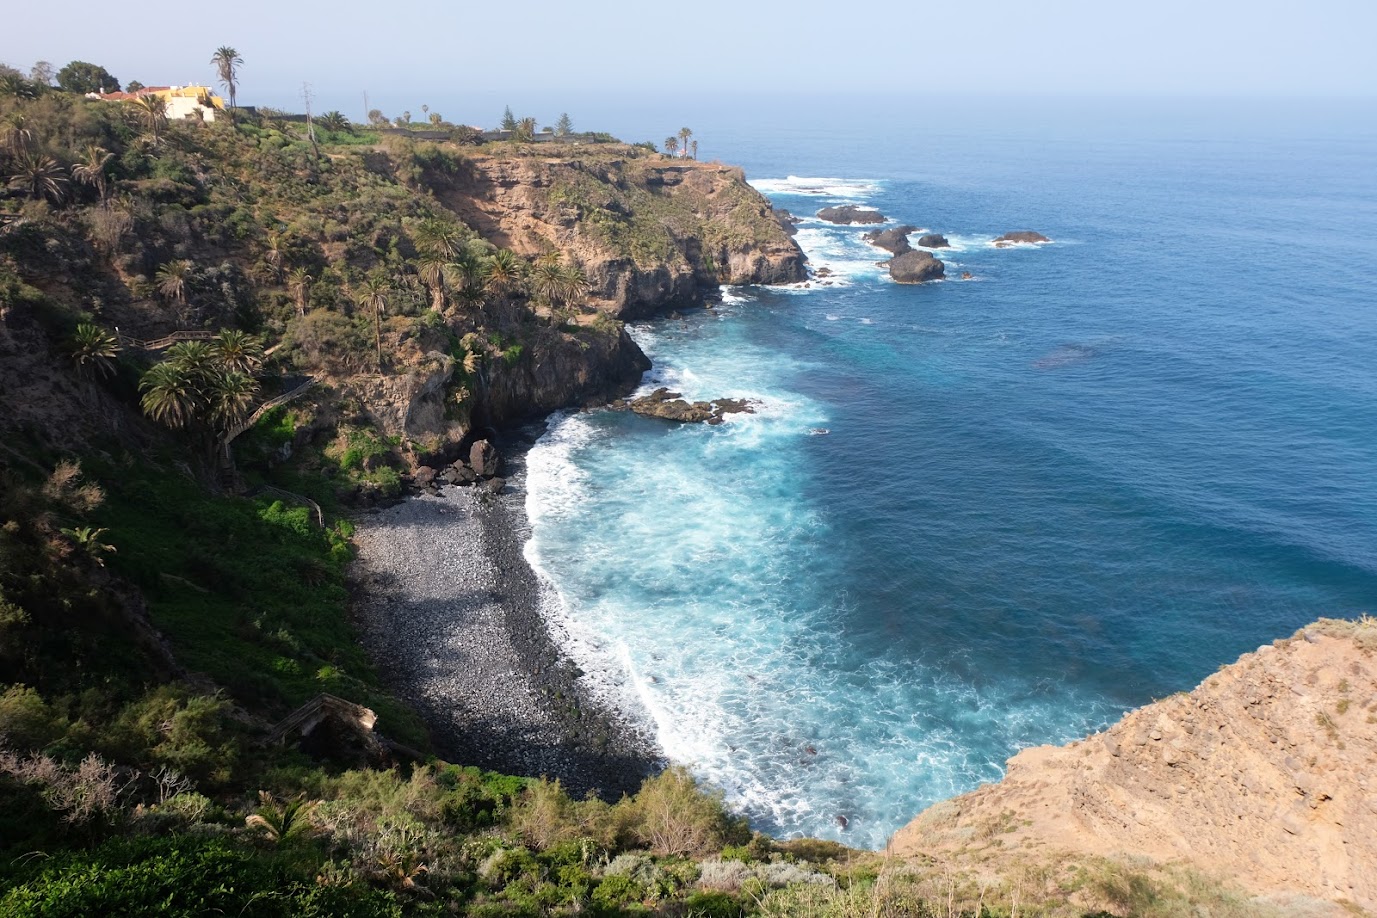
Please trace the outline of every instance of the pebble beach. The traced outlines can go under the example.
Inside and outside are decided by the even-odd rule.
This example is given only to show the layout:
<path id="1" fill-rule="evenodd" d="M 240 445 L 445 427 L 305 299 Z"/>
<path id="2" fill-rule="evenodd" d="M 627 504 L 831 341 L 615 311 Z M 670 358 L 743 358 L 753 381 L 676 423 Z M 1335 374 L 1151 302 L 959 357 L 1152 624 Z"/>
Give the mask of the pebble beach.
<path id="1" fill-rule="evenodd" d="M 499 495 L 480 488 L 445 487 L 438 495 L 421 494 L 361 518 L 355 537 L 358 554 L 352 572 L 357 622 L 373 660 L 395 692 L 414 706 L 428 723 L 436 751 L 446 760 L 513 774 L 556 778 L 576 797 L 594 791 L 611 800 L 637 789 L 644 777 L 657 769 L 660 759 L 652 740 L 616 713 L 594 702 L 580 684 L 581 672 L 560 653 L 539 610 L 550 597 L 522 553 L 527 531 L 519 475 Z"/>

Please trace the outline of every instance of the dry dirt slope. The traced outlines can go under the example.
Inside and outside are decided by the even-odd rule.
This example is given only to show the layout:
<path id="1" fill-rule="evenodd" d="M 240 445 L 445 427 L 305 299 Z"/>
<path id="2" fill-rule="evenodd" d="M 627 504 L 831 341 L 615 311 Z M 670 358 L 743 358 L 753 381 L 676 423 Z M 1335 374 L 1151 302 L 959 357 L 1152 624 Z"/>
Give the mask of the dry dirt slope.
<path id="1" fill-rule="evenodd" d="M 1322 620 L 1277 644 L 1263 647 L 1205 680 L 1199 687 L 1132 711 L 1108 731 L 1062 747 L 1032 747 L 1009 760 L 1006 779 L 930 808 L 893 837 L 890 849 L 898 855 L 954 857 L 998 871 L 1003 860 L 1021 855 L 1055 859 L 1060 853 L 1186 862 L 1195 868 L 1228 877 L 1250 891 L 1279 899 L 1303 895 L 1369 911 L 1377 909 L 1377 619 L 1355 622 Z"/>

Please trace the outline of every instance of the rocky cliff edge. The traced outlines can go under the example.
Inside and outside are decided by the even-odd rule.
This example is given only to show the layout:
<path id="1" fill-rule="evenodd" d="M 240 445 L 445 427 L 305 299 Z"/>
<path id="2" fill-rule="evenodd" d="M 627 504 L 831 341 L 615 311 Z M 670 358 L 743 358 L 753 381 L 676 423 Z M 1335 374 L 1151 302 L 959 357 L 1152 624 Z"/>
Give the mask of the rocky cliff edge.
<path id="1" fill-rule="evenodd" d="M 893 837 L 891 851 L 903 856 L 950 857 L 993 864 L 1033 853 L 1055 859 L 1063 854 L 1178 862 L 1222 877 L 1277 902 L 1298 897 L 1334 903 L 1334 915 L 1377 909 L 1377 618 L 1355 622 L 1322 620 L 1292 637 L 1258 649 L 1206 679 L 1199 687 L 1136 709 L 1106 731 L 1062 747 L 1032 747 L 1011 758 L 1005 779 L 930 808 Z"/>

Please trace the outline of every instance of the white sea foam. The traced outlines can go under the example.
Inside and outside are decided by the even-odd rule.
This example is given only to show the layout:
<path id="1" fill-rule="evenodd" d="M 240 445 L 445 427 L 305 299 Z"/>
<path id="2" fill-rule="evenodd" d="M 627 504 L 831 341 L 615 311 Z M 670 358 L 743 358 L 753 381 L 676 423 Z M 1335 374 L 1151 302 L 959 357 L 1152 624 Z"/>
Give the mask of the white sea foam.
<path id="1" fill-rule="evenodd" d="M 806 177 L 790 176 L 783 179 L 753 179 L 748 183 L 765 195 L 801 195 L 852 200 L 863 199 L 877 192 L 880 187 L 879 181 L 868 179 L 849 179 L 830 177 Z"/>

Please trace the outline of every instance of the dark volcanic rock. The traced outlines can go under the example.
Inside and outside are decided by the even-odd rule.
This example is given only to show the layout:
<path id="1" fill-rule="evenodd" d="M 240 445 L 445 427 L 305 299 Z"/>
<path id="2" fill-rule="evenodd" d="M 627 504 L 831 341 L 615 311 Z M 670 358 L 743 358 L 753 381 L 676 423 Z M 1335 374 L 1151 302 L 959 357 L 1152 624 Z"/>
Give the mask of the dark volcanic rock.
<path id="1" fill-rule="evenodd" d="M 914 231 L 915 227 L 908 225 L 888 229 L 872 231 L 865 234 L 863 238 L 868 242 L 895 255 L 900 255 L 913 250 L 909 243 L 908 234 Z"/>
<path id="2" fill-rule="evenodd" d="M 662 386 L 649 395 L 627 401 L 618 400 L 610 405 L 617 410 L 628 409 L 642 416 L 655 417 L 680 423 L 706 422 L 710 424 L 721 424 L 725 413 L 755 413 L 746 399 L 719 399 L 714 402 L 700 401 L 691 403 L 683 399 L 680 394 Z"/>
<path id="3" fill-rule="evenodd" d="M 818 218 L 828 222 L 845 225 L 854 224 L 877 224 L 886 222 L 886 218 L 879 211 L 863 209 L 853 205 L 845 205 L 824 208 L 817 213 Z"/>
<path id="4" fill-rule="evenodd" d="M 1039 233 L 1032 231 L 1016 231 L 1003 234 L 994 240 L 996 245 L 1005 244 L 1038 244 L 1052 242 L 1049 238 Z"/>
<path id="5" fill-rule="evenodd" d="M 797 235 L 797 227 L 800 222 L 800 218 L 794 216 L 786 209 L 775 208 L 771 210 L 776 219 L 784 231 L 791 237 Z"/>
<path id="6" fill-rule="evenodd" d="M 495 447 L 486 440 L 479 440 L 471 446 L 469 463 L 476 475 L 485 478 L 489 478 L 497 474 L 499 462 L 499 456 Z"/>
<path id="7" fill-rule="evenodd" d="M 943 262 L 925 251 L 914 250 L 895 257 L 889 262 L 889 270 L 892 278 L 899 283 L 915 284 L 944 277 L 945 266 Z"/>
<path id="8" fill-rule="evenodd" d="M 940 234 L 925 234 L 918 239 L 917 245 L 926 248 L 949 248 L 950 244 L 946 237 Z"/>

